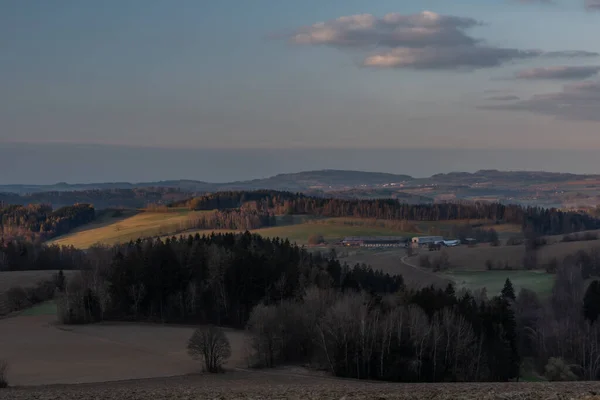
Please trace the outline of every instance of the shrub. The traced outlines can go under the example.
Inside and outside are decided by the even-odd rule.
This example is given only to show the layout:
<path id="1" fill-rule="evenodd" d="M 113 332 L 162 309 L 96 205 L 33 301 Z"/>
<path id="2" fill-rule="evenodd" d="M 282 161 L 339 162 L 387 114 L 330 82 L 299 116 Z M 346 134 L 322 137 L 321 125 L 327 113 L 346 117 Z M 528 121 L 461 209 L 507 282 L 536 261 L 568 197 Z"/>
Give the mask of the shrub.
<path id="1" fill-rule="evenodd" d="M 563 237 L 561 241 L 564 242 L 586 241 L 588 241 L 598 240 L 598 234 L 591 232 L 586 232 L 582 234 L 573 233 L 575 234 L 566 235 Z"/>
<path id="2" fill-rule="evenodd" d="M 8 372 L 8 364 L 5 360 L 0 360 L 0 388 L 7 388 L 8 386 L 8 380 L 7 376 Z"/>
<path id="3" fill-rule="evenodd" d="M 315 235 L 311 235 L 308 239 L 308 244 L 315 245 L 325 243 L 325 239 L 324 239 L 323 235 L 317 234 L 313 234 Z"/>
<path id="4" fill-rule="evenodd" d="M 9 308 L 11 312 L 19 311 L 31 305 L 31 304 L 28 298 L 27 292 L 21 287 L 14 287 L 9 289 L 6 294 L 8 301 Z"/>
<path id="5" fill-rule="evenodd" d="M 207 372 L 215 373 L 223 371 L 223 364 L 231 355 L 231 347 L 227 337 L 222 329 L 214 326 L 206 328 L 200 328 L 195 330 L 187 345 L 188 353 L 193 359 L 199 359 L 203 361 Z"/>
<path id="6" fill-rule="evenodd" d="M 577 380 L 577 376 L 572 372 L 570 368 L 565 362 L 562 358 L 550 358 L 545 368 L 545 374 L 546 378 L 550 381 L 570 381 Z"/>
<path id="7" fill-rule="evenodd" d="M 511 237 L 506 241 L 506 245 L 508 246 L 512 246 L 521 245 L 524 243 L 524 240 L 518 237 Z"/>
<path id="8" fill-rule="evenodd" d="M 421 255 L 419 258 L 419 265 L 422 267 L 426 268 L 430 268 L 431 267 L 431 263 L 429 257 L 426 255 Z"/>

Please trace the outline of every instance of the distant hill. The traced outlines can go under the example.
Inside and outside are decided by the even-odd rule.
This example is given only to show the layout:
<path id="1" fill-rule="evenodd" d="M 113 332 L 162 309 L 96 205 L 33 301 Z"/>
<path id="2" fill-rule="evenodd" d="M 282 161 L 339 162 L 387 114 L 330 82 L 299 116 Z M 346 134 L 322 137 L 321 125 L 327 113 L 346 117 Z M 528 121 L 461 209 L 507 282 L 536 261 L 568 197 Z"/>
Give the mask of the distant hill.
<path id="1" fill-rule="evenodd" d="M 481 200 L 549 207 L 571 207 L 575 208 L 594 207 L 600 203 L 600 175 L 583 175 L 538 171 L 513 171 L 481 170 L 473 173 L 463 172 L 451 172 L 438 174 L 425 178 L 414 178 L 408 175 L 398 174 L 330 169 L 276 175 L 271 177 L 244 181 L 217 183 L 193 180 L 174 180 L 132 183 L 126 182 L 115 182 L 80 184 L 59 183 L 51 185 L 0 185 L 0 202 L 21 204 L 45 202 L 57 206 L 71 204 L 75 201 L 93 203 L 97 208 L 116 207 L 142 207 L 149 203 L 162 204 L 201 194 L 223 191 L 238 191 L 259 189 L 298 192 L 316 196 L 365 199 L 372 198 L 393 198 L 406 203 L 465 200 Z"/>
<path id="2" fill-rule="evenodd" d="M 59 183 L 50 185 L 0 185 L 0 192 L 23 193 L 28 193 L 58 191 L 73 191 L 144 188 L 160 187 L 175 188 L 186 191 L 203 192 L 222 190 L 244 190 L 263 189 L 301 191 L 312 189 L 339 189 L 363 186 L 369 186 L 405 182 L 415 179 L 407 175 L 400 175 L 385 173 L 337 170 L 321 170 L 277 175 L 268 178 L 222 183 L 211 183 L 193 180 L 175 180 L 133 183 L 120 182 L 78 184 Z"/>

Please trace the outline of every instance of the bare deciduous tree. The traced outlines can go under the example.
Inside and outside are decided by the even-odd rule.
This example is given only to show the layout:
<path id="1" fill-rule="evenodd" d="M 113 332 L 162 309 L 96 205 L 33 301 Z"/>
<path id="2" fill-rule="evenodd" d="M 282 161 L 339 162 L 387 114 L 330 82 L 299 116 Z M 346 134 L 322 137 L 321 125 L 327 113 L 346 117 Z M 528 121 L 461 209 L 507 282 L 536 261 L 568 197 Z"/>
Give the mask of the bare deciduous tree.
<path id="1" fill-rule="evenodd" d="M 220 372 L 224 363 L 231 355 L 231 349 L 229 341 L 224 331 L 220 328 L 213 326 L 196 329 L 192 336 L 189 340 L 187 345 L 188 353 L 193 359 L 200 359 L 204 361 L 206 371 L 213 373 Z"/>

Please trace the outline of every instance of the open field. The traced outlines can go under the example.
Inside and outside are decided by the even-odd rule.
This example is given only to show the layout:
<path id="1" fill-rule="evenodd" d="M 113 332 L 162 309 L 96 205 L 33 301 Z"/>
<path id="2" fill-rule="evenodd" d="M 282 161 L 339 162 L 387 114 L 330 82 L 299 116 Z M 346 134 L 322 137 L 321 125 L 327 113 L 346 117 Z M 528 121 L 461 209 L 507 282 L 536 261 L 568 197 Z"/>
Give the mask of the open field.
<path id="1" fill-rule="evenodd" d="M 478 400 L 599 400 L 600 396 L 590 394 L 600 392 L 600 383 L 594 382 L 550 383 L 472 383 L 400 384 L 324 378 L 318 378 L 314 376 L 272 371 L 236 371 L 215 375 L 198 375 L 164 378 L 90 384 L 15 388 L 0 391 L 0 399 L 22 400 L 29 399 L 48 399 L 77 400 L 91 398 L 99 400 L 108 399 L 115 400 L 152 399 L 156 400 L 169 399 L 283 399 L 324 400 L 353 399 Z"/>
<path id="2" fill-rule="evenodd" d="M 78 230 L 51 240 L 49 244 L 70 245 L 80 248 L 88 248 L 93 245 L 98 243 L 110 245 L 118 243 L 122 243 L 142 237 L 168 235 L 172 233 L 181 231 L 185 229 L 185 222 L 197 215 L 203 213 L 203 211 L 194 212 L 184 209 L 168 212 L 144 212 L 123 218 L 108 218 L 101 221 L 97 221 L 79 228 Z"/>
<path id="3" fill-rule="evenodd" d="M 509 277 L 517 294 L 523 288 L 534 291 L 541 297 L 546 297 L 551 293 L 554 282 L 555 276 L 542 271 L 530 270 L 524 270 L 520 271 L 451 271 L 444 274 L 455 281 L 457 289 L 464 288 L 471 290 L 476 290 L 485 287 L 488 295 L 491 297 L 500 294 L 506 279 Z"/>
<path id="4" fill-rule="evenodd" d="M 185 210 L 175 212 L 163 213 L 143 212 L 124 219 L 120 218 L 114 221 L 95 222 L 69 234 L 56 238 L 48 243 L 62 245 L 72 245 L 78 248 L 88 248 L 95 244 L 105 244 L 109 245 L 126 242 L 142 237 L 155 236 L 167 237 L 182 234 L 209 234 L 213 232 L 233 232 L 229 230 L 189 230 L 185 231 L 182 227 L 184 222 L 198 213 Z M 283 225 L 257 229 L 252 232 L 268 237 L 288 238 L 290 241 L 305 245 L 311 235 L 320 234 L 328 241 L 334 241 L 339 240 L 346 236 L 360 235 L 373 236 L 414 236 L 416 233 L 402 232 L 395 228 L 386 226 L 382 223 L 373 223 L 358 219 L 342 218 L 335 218 L 315 220 L 304 216 L 294 216 L 288 221 L 283 217 L 277 219 Z"/>
<path id="5" fill-rule="evenodd" d="M 501 265 L 503 266 L 507 265 L 513 269 L 522 268 L 525 255 L 525 245 L 511 246 L 505 246 L 505 245 L 494 247 L 487 244 L 480 244 L 474 247 L 462 246 L 451 248 L 447 248 L 443 250 L 448 254 L 450 262 L 454 268 L 462 270 L 486 270 L 486 261 L 491 260 L 495 266 Z M 589 250 L 595 248 L 600 248 L 600 241 L 596 240 L 592 241 L 566 242 L 557 242 L 541 247 L 538 252 L 538 261 L 542 266 L 554 258 L 560 261 L 566 256 L 575 253 L 580 250 Z M 436 252 L 421 251 L 425 254 L 435 257 L 440 255 Z"/>
<path id="6" fill-rule="evenodd" d="M 541 296 L 549 295 L 554 282 L 554 275 L 547 274 L 543 271 L 531 270 L 501 271 L 473 270 L 465 270 L 453 269 L 440 274 L 418 266 L 419 261 L 417 256 L 407 258 L 405 249 L 381 250 L 350 250 L 347 257 L 340 258 L 342 262 L 346 262 L 351 265 L 358 263 L 365 263 L 386 273 L 393 274 L 401 274 L 409 287 L 416 288 L 432 285 L 443 288 L 450 282 L 454 282 L 458 289 L 463 288 L 471 290 L 477 290 L 485 287 L 490 296 L 498 294 L 504 285 L 506 278 L 510 278 L 517 292 L 522 288 L 526 288 L 535 291 Z M 432 257 L 438 257 L 440 252 L 425 252 Z"/>
<path id="7" fill-rule="evenodd" d="M 0 358 L 7 360 L 10 365 L 9 380 L 12 385 L 40 385 L 45 384 L 99 382 L 103 381 L 184 375 L 201 371 L 201 364 L 190 359 L 186 352 L 186 344 L 193 331 L 193 327 L 169 326 L 145 324 L 104 324 L 62 327 L 54 325 L 57 317 L 50 315 L 26 316 L 21 315 L 0 320 Z M 227 331 L 232 347 L 232 356 L 227 366 L 231 368 L 238 367 L 245 367 L 245 337 L 243 332 L 235 331 Z"/>
<path id="8" fill-rule="evenodd" d="M 354 251 L 349 249 L 347 257 L 340 258 L 340 261 L 347 263 L 351 266 L 358 263 L 368 264 L 374 268 L 391 275 L 397 274 L 401 274 L 407 286 L 413 288 L 419 288 L 427 286 L 433 285 L 444 288 L 451 280 L 432 272 L 424 270 L 416 266 L 410 264 L 418 260 L 412 260 L 408 263 L 403 262 L 403 258 L 406 254 L 405 249 L 381 250 L 368 250 L 362 249 Z"/>

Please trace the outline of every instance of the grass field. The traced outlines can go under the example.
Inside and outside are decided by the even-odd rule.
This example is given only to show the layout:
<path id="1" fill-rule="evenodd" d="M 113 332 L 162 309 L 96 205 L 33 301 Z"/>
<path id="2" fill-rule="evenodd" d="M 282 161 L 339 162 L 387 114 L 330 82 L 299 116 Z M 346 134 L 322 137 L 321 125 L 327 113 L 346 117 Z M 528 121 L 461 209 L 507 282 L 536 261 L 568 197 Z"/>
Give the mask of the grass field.
<path id="1" fill-rule="evenodd" d="M 109 245 L 127 242 L 141 237 L 158 236 L 166 237 L 183 234 L 208 234 L 212 232 L 232 232 L 227 230 L 183 230 L 184 222 L 201 212 L 193 212 L 181 210 L 177 212 L 163 213 L 143 212 L 124 218 L 115 218 L 111 223 L 111 218 L 85 226 L 71 233 L 57 238 L 49 242 L 50 244 L 69 245 L 84 249 L 96 244 L 105 244 Z M 402 232 L 395 228 L 385 226 L 381 223 L 368 224 L 358 219 L 338 218 L 322 219 L 318 221 L 304 216 L 293 216 L 289 222 L 282 218 L 277 219 L 283 225 L 258 229 L 252 231 L 267 237 L 274 237 L 287 238 L 291 241 L 300 244 L 306 244 L 310 235 L 321 234 L 328 241 L 334 241 L 339 240 L 346 236 L 361 235 L 373 235 L 414 236 L 416 233 Z"/>
<path id="2" fill-rule="evenodd" d="M 96 221 L 92 224 L 86 225 L 66 235 L 61 236 L 50 241 L 49 244 L 70 245 L 84 249 L 96 244 L 105 244 L 110 245 L 118 243 L 123 243 L 143 237 L 168 235 L 185 229 L 185 222 L 197 215 L 203 213 L 203 211 L 194 212 L 188 210 L 183 209 L 170 212 L 144 212 L 113 218 L 109 216 L 100 221 Z"/>
<path id="3" fill-rule="evenodd" d="M 361 250 L 350 251 L 348 256 L 341 258 L 341 262 L 346 262 L 351 265 L 358 263 L 365 263 L 386 273 L 393 274 L 401 274 L 409 287 L 416 288 L 432 285 L 443 288 L 450 282 L 454 282 L 458 289 L 463 288 L 474 290 L 486 288 L 488 295 L 493 296 L 500 292 L 507 277 L 511 280 L 517 293 L 522 288 L 533 290 L 543 297 L 550 294 L 554 281 L 554 275 L 535 270 L 497 271 L 461 269 L 454 269 L 441 273 L 436 273 L 418 266 L 418 257 L 412 257 L 402 262 L 403 258 L 406 254 L 405 249 L 383 250 Z M 425 253 L 433 257 L 439 256 L 439 252 Z M 473 251 L 478 248 L 463 248 Z"/>
<path id="4" fill-rule="evenodd" d="M 57 314 L 57 304 L 53 301 L 50 301 L 38 304 L 30 308 L 25 310 L 18 315 L 22 316 L 45 316 L 43 315 L 56 316 Z"/>
<path id="5" fill-rule="evenodd" d="M 450 232 L 453 225 L 462 225 L 470 223 L 488 223 L 487 227 L 493 227 L 501 233 L 513 234 L 519 229 L 512 225 L 489 225 L 489 221 L 467 220 L 432 222 L 390 221 L 353 218 L 320 218 L 298 215 L 289 217 L 278 217 L 278 226 L 258 229 L 253 231 L 264 236 L 286 238 L 301 245 L 306 243 L 311 235 L 320 234 L 329 242 L 337 241 L 346 236 L 413 236 L 427 234 L 434 228 Z M 213 232 L 230 232 L 232 231 L 199 230 L 186 230 L 185 222 L 202 212 L 193 212 L 186 209 L 178 209 L 167 213 L 144 211 L 146 212 L 128 211 L 123 215 L 115 217 L 110 213 L 106 213 L 93 223 L 82 227 L 66 235 L 53 239 L 49 244 L 70 245 L 84 249 L 96 244 L 110 245 L 127 242 L 142 237 L 159 236 L 166 237 L 183 234 L 207 234 Z"/>
<path id="6" fill-rule="evenodd" d="M 444 274 L 454 280 L 458 289 L 463 288 L 471 290 L 486 288 L 487 292 L 490 297 L 500 294 L 506 279 L 509 277 L 517 294 L 523 287 L 534 291 L 541 297 L 545 297 L 550 294 L 554 283 L 555 276 L 541 271 L 524 271 L 452 271 Z"/>

